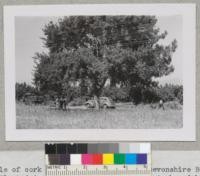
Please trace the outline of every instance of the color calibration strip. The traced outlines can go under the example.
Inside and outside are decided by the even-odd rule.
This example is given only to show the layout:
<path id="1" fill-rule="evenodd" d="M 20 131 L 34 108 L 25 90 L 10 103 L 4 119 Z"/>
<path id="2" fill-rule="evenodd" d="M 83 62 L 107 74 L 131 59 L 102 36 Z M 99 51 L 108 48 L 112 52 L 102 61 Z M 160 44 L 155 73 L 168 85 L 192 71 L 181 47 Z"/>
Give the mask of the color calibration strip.
<path id="1" fill-rule="evenodd" d="M 72 144 L 74 145 L 68 144 L 46 144 L 45 147 L 45 152 L 47 156 L 49 165 L 111 165 L 120 164 L 124 165 L 137 164 L 147 164 L 147 154 L 150 153 L 150 145 L 148 144 L 118 144 L 114 143 L 116 144 Z"/>
<path id="2" fill-rule="evenodd" d="M 118 165 L 116 164 L 126 165 L 143 164 L 147 164 L 147 154 L 142 154 L 128 153 L 124 154 L 120 153 L 106 153 L 102 154 L 48 154 L 48 164 L 51 165 Z"/>
<path id="3" fill-rule="evenodd" d="M 88 153 L 92 154 L 101 153 L 150 153 L 151 151 L 150 144 L 148 143 L 87 143 L 89 144 L 84 143 L 72 144 L 56 143 L 58 144 L 45 144 L 45 154 L 84 154 Z"/>
<path id="4" fill-rule="evenodd" d="M 116 175 L 118 176 L 123 175 L 143 175 L 147 176 L 151 175 L 151 153 L 150 144 L 146 143 L 113 143 L 109 144 L 107 143 L 93 144 L 95 143 L 87 144 L 67 144 L 60 143 L 56 144 L 45 144 L 46 166 L 46 170 L 47 176 L 58 176 L 56 175 L 65 176 L 71 175 L 74 176 L 82 176 L 87 175 L 98 176 L 103 175 L 107 176 Z"/>
<path id="5" fill-rule="evenodd" d="M 46 144 L 45 147 L 45 153 L 48 159 L 48 164 L 51 165 L 115 165 L 120 164 L 124 165 L 139 164 L 148 164 L 147 161 L 147 154 L 150 153 L 150 144 L 116 144 L 110 144 L 57 144 Z"/>
<path id="6" fill-rule="evenodd" d="M 147 154 L 145 153 L 138 154 L 132 153 L 125 153 L 127 154 L 119 153 L 105 153 L 103 154 L 59 154 L 49 154 L 48 157 L 49 165 L 108 165 L 121 164 L 125 165 L 134 164 L 147 164 Z"/>

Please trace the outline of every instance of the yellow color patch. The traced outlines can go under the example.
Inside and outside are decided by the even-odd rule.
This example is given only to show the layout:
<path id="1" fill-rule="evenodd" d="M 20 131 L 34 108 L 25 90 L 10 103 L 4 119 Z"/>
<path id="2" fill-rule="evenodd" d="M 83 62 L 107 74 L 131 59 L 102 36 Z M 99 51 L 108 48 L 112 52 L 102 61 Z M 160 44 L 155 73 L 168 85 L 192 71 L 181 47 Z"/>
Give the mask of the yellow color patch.
<path id="1" fill-rule="evenodd" d="M 103 164 L 105 165 L 109 165 L 114 164 L 114 154 L 103 154 Z"/>

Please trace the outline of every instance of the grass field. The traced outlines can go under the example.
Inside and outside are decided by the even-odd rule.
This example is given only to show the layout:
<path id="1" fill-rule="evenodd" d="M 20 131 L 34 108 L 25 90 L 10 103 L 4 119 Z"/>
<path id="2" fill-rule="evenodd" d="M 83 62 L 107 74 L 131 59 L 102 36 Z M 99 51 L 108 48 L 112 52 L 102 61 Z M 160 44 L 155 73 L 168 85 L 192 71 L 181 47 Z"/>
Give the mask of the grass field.
<path id="1" fill-rule="evenodd" d="M 148 105 L 140 105 L 136 106 L 128 104 L 124 104 L 118 105 L 116 109 L 104 110 L 82 109 L 76 109 L 68 111 L 57 110 L 51 109 L 47 106 L 37 105 L 26 105 L 19 103 L 16 104 L 17 122 L 17 129 L 73 129 L 82 128 L 95 129 L 93 128 L 102 129 L 122 129 L 126 128 L 133 129 L 142 129 L 140 128 L 149 129 L 173 129 L 182 127 L 182 110 L 172 109 L 168 109 L 164 110 L 160 109 L 153 109 Z"/>

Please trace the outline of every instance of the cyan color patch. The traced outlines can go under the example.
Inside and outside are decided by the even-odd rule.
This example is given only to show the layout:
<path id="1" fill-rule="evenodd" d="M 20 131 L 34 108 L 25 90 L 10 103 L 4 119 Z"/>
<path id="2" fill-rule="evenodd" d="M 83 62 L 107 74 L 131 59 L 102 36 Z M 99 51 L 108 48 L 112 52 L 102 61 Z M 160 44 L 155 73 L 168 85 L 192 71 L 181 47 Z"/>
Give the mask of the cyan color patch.
<path id="1" fill-rule="evenodd" d="M 138 164 L 136 163 L 137 161 L 137 155 L 135 154 L 126 154 L 125 157 L 125 163 L 128 164 Z"/>

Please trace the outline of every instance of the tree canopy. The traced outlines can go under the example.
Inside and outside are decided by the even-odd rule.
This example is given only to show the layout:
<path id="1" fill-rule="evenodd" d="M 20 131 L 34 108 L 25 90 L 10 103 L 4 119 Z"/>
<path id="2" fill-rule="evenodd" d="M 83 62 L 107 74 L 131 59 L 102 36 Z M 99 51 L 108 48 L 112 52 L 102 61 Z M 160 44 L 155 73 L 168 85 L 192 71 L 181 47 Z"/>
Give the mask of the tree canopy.
<path id="1" fill-rule="evenodd" d="M 168 32 L 161 33 L 156 26 L 157 20 L 155 16 L 69 16 L 58 20 L 57 22 L 50 22 L 44 26 L 43 30 L 45 37 L 43 39 L 45 46 L 49 49 L 49 53 L 36 53 L 34 57 L 35 63 L 34 78 L 34 82 L 37 88 L 41 91 L 54 91 L 60 94 L 67 92 L 77 86 L 81 88 L 82 94 L 86 93 L 100 97 L 103 87 L 110 82 L 110 87 L 118 85 L 131 88 L 130 90 L 140 87 L 140 89 L 157 85 L 154 78 L 158 78 L 169 74 L 175 70 L 172 64 L 172 55 L 175 51 L 177 46 L 177 40 L 172 41 L 168 46 L 164 46 L 158 42 L 166 38 Z"/>

